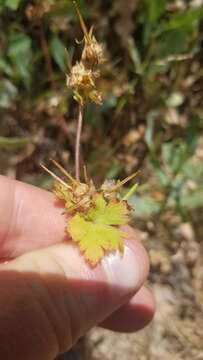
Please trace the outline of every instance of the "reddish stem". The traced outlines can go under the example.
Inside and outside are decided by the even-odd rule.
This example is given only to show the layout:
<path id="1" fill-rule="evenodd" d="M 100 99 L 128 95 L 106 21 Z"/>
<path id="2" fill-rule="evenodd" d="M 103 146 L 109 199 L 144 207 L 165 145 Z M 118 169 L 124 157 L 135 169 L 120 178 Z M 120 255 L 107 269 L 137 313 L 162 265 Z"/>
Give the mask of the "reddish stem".
<path id="1" fill-rule="evenodd" d="M 80 181 L 80 148 L 81 136 L 83 121 L 83 109 L 82 105 L 79 105 L 79 110 L 77 126 L 76 142 L 75 147 L 75 172 L 76 180 L 79 181 Z"/>

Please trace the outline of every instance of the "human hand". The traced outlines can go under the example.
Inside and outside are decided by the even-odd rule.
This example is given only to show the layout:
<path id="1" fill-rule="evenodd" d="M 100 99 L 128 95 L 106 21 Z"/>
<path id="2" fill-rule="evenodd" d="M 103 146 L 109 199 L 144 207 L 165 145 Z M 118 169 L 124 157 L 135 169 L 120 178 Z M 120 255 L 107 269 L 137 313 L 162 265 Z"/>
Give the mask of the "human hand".
<path id="1" fill-rule="evenodd" d="M 52 360 L 60 354 L 71 348 L 89 329 L 98 324 L 112 330 L 127 332 L 139 330 L 145 326 L 152 319 L 154 311 L 154 303 L 152 293 L 142 285 L 147 277 L 149 268 L 147 255 L 138 238 L 137 234 L 130 227 L 126 228 L 126 235 L 125 250 L 123 258 L 116 254 L 105 257 L 97 267 L 93 269 L 86 263 L 76 247 L 72 242 L 65 239 L 64 231 L 66 219 L 62 215 L 62 209 L 57 204 L 55 197 L 49 192 L 0 176 L 0 326 L 0 355 L 3 360 Z"/>

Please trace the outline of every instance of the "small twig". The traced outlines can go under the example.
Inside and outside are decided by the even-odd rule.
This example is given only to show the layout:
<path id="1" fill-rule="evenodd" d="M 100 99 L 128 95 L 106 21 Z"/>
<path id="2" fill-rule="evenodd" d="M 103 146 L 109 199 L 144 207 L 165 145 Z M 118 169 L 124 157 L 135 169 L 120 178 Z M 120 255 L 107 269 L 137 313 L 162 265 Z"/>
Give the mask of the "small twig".
<path id="1" fill-rule="evenodd" d="M 50 159 L 50 160 L 63 174 L 73 183 L 77 184 L 77 182 L 64 168 L 58 163 L 53 159 Z"/>
<path id="2" fill-rule="evenodd" d="M 71 187 L 56 175 L 45 166 L 42 164 L 40 164 L 40 167 L 44 170 L 50 175 L 57 181 L 67 188 L 71 188 Z"/>
<path id="3" fill-rule="evenodd" d="M 136 175 L 137 177 L 138 171 L 134 173 L 123 180 L 118 182 L 118 183 L 115 187 L 114 186 L 110 192 L 114 192 L 120 188 L 135 177 Z"/>
<path id="4" fill-rule="evenodd" d="M 76 142 L 75 147 L 75 172 L 76 180 L 79 181 L 80 181 L 80 148 L 81 136 L 83 120 L 83 106 L 81 105 L 79 105 L 79 110 L 77 126 Z"/>

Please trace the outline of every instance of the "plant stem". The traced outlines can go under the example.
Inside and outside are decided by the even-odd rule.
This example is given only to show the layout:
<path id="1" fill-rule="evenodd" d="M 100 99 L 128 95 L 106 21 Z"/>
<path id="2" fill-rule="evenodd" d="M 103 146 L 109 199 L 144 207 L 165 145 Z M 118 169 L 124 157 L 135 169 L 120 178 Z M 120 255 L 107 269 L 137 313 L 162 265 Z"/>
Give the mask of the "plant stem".
<path id="1" fill-rule="evenodd" d="M 83 120 L 83 106 L 81 105 L 79 105 L 79 110 L 77 126 L 76 144 L 75 145 L 75 172 L 76 180 L 79 181 L 80 181 L 80 148 L 81 136 Z"/>

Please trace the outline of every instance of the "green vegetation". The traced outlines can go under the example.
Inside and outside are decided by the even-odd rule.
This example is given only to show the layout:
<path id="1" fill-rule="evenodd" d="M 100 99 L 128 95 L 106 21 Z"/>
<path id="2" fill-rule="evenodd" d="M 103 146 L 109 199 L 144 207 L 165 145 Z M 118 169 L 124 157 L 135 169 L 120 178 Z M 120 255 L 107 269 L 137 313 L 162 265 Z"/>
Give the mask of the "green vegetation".
<path id="1" fill-rule="evenodd" d="M 203 39 L 202 31 L 203 5 L 195 5 L 195 1 L 180 2 L 163 0 L 130 1 L 127 9 L 122 1 L 109 2 L 93 1 L 77 1 L 88 25 L 94 23 L 97 38 L 105 44 L 108 63 L 105 67 L 103 79 L 98 83 L 104 95 L 103 106 L 89 105 L 85 116 L 86 121 L 82 139 L 84 156 L 88 161 L 88 170 L 98 181 L 118 176 L 122 178 L 137 170 L 141 170 L 138 176 L 141 186 L 131 202 L 136 205 L 136 216 L 147 217 L 171 211 L 185 220 L 191 211 L 203 205 L 203 116 L 201 100 L 202 79 L 203 73 L 201 47 Z M 68 73 L 68 63 L 74 55 L 72 45 L 76 39 L 81 40 L 82 34 L 79 30 L 77 17 L 71 2 L 67 0 L 48 0 L 28 2 L 23 0 L 0 0 L 0 25 L 1 29 L 0 42 L 0 106 L 1 116 L 0 147 L 1 151 L 0 164 L 1 173 L 7 174 L 15 164 L 17 177 L 41 185 L 47 182 L 46 175 L 42 176 L 38 167 L 39 162 L 48 162 L 49 157 L 55 157 L 65 168 L 73 169 L 73 146 L 76 124 L 74 120 L 77 116 L 75 103 L 65 85 L 65 73 Z M 65 48 L 70 52 L 69 60 Z"/>

